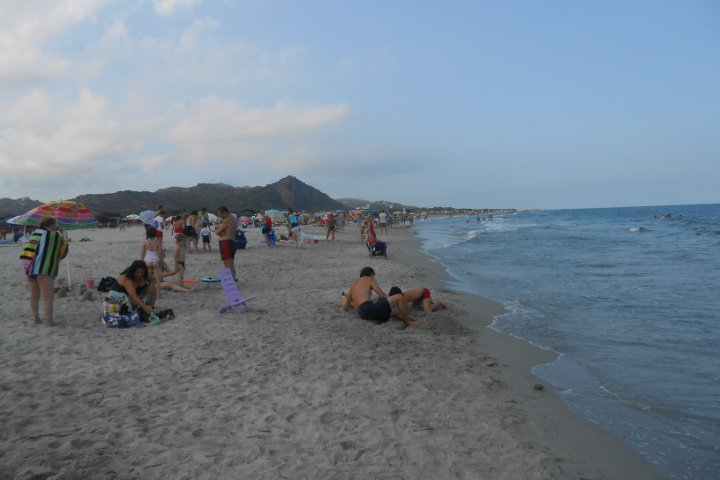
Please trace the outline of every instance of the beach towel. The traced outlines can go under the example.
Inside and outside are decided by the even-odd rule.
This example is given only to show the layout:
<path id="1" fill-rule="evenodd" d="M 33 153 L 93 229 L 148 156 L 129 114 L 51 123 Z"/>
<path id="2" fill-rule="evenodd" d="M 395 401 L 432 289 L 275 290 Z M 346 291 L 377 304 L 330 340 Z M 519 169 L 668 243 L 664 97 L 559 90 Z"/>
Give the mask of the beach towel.
<path id="1" fill-rule="evenodd" d="M 61 259 L 66 258 L 68 251 L 68 244 L 58 232 L 47 230 L 43 228 L 38 228 L 31 237 L 20 256 L 23 262 L 27 276 L 44 274 L 56 277 L 58 273 L 58 267 Z"/>

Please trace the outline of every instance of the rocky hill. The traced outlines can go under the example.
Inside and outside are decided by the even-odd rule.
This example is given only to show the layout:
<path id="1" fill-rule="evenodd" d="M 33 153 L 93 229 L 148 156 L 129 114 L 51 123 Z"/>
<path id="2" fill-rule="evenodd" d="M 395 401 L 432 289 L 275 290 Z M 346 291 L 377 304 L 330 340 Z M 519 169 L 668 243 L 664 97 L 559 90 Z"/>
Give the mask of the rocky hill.
<path id="1" fill-rule="evenodd" d="M 20 199 L 0 198 L 0 219 L 18 215 L 26 212 L 34 208 L 43 204 L 42 202 L 25 197 Z"/>
<path id="2" fill-rule="evenodd" d="M 107 194 L 82 195 L 72 200 L 85 204 L 94 213 L 114 213 L 122 215 L 148 210 L 155 210 L 159 205 L 163 205 L 166 212 L 170 214 L 185 209 L 189 211 L 206 207 L 208 211 L 214 213 L 218 206 L 225 205 L 231 212 L 255 212 L 273 209 L 284 210 L 291 207 L 298 211 L 313 212 L 319 210 L 328 210 L 345 209 L 344 205 L 318 190 L 290 175 L 276 182 L 262 187 L 235 187 L 224 184 L 199 184 L 190 188 L 172 187 L 158 190 L 154 192 L 142 191 L 123 191 Z"/>

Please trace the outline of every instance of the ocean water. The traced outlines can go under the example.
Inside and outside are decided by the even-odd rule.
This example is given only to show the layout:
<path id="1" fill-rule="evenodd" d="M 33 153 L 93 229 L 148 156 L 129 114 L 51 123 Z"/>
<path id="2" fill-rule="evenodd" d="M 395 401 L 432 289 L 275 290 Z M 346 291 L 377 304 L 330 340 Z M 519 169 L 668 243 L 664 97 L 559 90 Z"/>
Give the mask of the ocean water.
<path id="1" fill-rule="evenodd" d="M 533 373 L 565 390 L 560 394 L 572 410 L 623 439 L 670 479 L 720 479 L 720 205 L 668 206 L 527 212 L 495 215 L 493 221 L 480 221 L 468 216 L 436 217 L 414 222 L 419 236 L 423 239 L 422 249 L 445 267 L 452 279 L 450 287 L 496 300 L 506 306 L 508 313 L 497 317 L 492 327 L 559 353 L 558 361 L 534 368 Z M 678 219 L 659 218 L 668 212 Z"/>

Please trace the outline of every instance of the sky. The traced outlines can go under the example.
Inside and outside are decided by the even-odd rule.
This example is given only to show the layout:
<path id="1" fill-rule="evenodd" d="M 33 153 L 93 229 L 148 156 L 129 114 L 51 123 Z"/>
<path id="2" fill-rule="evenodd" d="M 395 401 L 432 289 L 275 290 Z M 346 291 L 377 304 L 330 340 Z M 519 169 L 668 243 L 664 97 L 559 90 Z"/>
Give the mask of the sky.
<path id="1" fill-rule="evenodd" d="M 199 183 L 223 183 L 235 186 L 264 186 L 291 175 L 335 198 L 357 198 L 421 206 L 540 209 L 720 203 L 720 2 L 713 0 L 502 1 L 478 0 L 431 1 L 213 0 L 0 0 L 0 197 L 53 201 L 83 194 L 193 186 Z"/>

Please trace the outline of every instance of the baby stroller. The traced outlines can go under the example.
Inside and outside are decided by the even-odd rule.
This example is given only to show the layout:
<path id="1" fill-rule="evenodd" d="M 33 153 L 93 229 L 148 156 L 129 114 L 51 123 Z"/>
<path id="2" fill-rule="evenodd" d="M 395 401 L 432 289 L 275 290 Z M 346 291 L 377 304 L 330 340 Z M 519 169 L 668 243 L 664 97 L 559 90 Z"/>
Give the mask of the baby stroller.
<path id="1" fill-rule="evenodd" d="M 387 243 L 377 240 L 375 241 L 368 241 L 366 244 L 369 251 L 369 258 L 372 258 L 374 256 L 384 256 L 387 260 Z"/>

